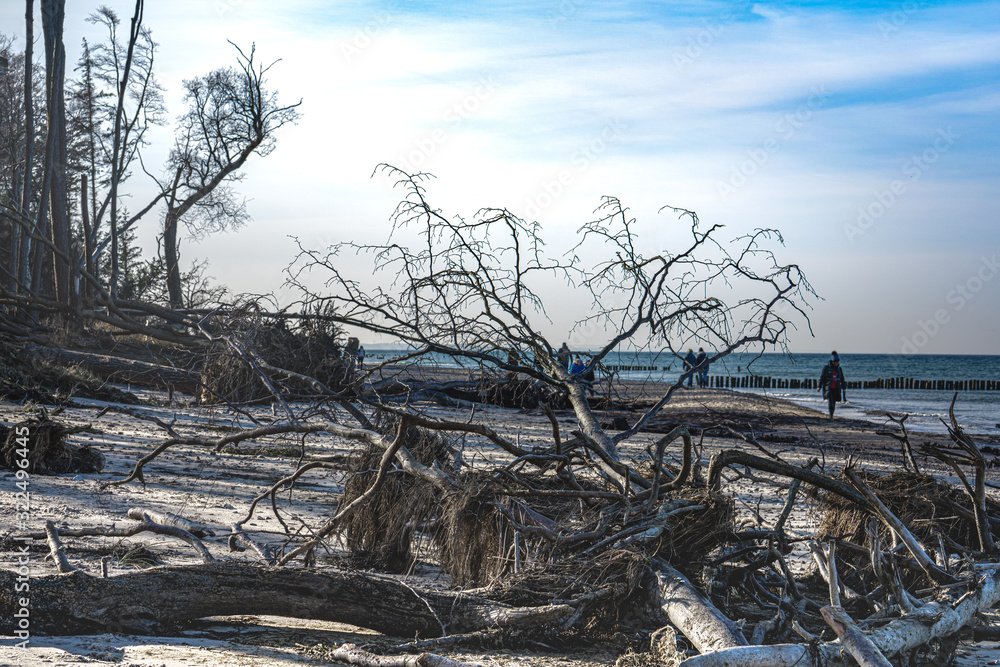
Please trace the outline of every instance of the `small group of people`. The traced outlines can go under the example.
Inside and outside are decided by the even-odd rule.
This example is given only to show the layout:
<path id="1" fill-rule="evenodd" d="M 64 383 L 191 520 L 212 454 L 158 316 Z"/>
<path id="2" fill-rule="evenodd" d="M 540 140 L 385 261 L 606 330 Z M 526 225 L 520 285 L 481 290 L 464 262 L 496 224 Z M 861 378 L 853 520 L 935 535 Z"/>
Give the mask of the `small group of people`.
<path id="1" fill-rule="evenodd" d="M 708 356 L 703 348 L 699 348 L 699 352 L 696 356 L 693 349 L 689 349 L 684 359 L 684 372 L 689 373 L 688 378 L 688 387 L 692 387 L 693 381 L 697 378 L 698 388 L 707 388 L 709 383 L 708 378 L 709 365 Z"/>
<path id="2" fill-rule="evenodd" d="M 595 367 L 591 367 L 588 372 L 587 365 L 579 354 L 573 355 L 566 342 L 564 342 L 556 353 L 556 357 L 564 369 L 572 376 L 578 376 L 583 374 L 581 380 L 583 385 L 590 394 L 596 393 L 594 389 L 595 377 Z"/>

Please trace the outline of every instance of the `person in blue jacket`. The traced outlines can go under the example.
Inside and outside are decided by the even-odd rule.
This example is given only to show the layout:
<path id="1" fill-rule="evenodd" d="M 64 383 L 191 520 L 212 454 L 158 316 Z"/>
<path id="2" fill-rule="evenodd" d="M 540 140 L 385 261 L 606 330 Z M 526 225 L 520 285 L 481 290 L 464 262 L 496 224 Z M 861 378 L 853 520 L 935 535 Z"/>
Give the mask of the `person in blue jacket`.
<path id="1" fill-rule="evenodd" d="M 699 348 L 699 352 L 697 356 L 695 365 L 698 378 L 698 386 L 703 388 L 708 386 L 708 357 L 703 348 Z"/>
<path id="2" fill-rule="evenodd" d="M 691 373 L 688 377 L 688 387 L 692 386 L 695 371 L 694 371 L 697 361 L 697 359 L 693 349 L 689 349 L 684 359 L 684 373 Z"/>

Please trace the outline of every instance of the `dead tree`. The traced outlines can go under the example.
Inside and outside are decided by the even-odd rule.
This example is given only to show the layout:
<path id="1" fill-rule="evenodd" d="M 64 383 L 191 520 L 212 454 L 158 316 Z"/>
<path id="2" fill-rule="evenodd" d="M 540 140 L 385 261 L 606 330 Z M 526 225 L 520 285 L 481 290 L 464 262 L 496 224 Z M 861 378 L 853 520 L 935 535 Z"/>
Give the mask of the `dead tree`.
<path id="1" fill-rule="evenodd" d="M 238 67 L 219 70 L 185 82 L 188 110 L 181 119 L 166 169 L 167 175 L 159 184 L 166 207 L 163 231 L 164 257 L 166 264 L 169 303 L 176 308 L 183 306 L 179 257 L 178 234 L 182 220 L 196 234 L 205 234 L 241 226 L 247 219 L 244 203 L 230 186 L 241 178 L 240 171 L 252 154 L 266 155 L 274 149 L 277 129 L 298 119 L 298 103 L 286 105 L 279 104 L 276 92 L 266 89 L 266 75 L 272 65 L 265 66 L 254 62 L 255 47 L 247 55 L 237 47 Z"/>
<path id="2" fill-rule="evenodd" d="M 32 168 L 35 154 L 35 117 L 34 88 L 34 1 L 26 0 L 24 14 L 24 30 L 25 34 L 24 57 L 24 73 L 22 82 L 24 113 L 24 141 L 23 162 L 21 168 L 21 192 L 12 191 L 12 199 L 18 203 L 22 214 L 27 215 L 31 208 L 31 197 L 33 178 Z M 10 265 L 14 275 L 15 292 L 27 292 L 30 279 L 30 262 L 31 240 L 27 233 L 12 224 L 13 236 L 16 241 L 16 261 Z"/>
<path id="3" fill-rule="evenodd" d="M 129 175 L 129 168 L 138 158 L 148 130 L 163 122 L 164 109 L 161 89 L 155 78 L 153 69 L 156 46 L 149 31 L 143 24 L 144 1 L 136 0 L 127 40 L 123 42 L 119 35 L 120 18 L 112 9 L 103 7 L 89 17 L 88 22 L 105 27 L 107 36 L 84 54 L 84 78 L 80 97 L 87 119 L 82 128 L 88 143 L 87 167 L 90 174 L 90 191 L 81 194 L 89 200 L 94 216 L 85 240 L 91 252 L 87 259 L 92 267 L 100 266 L 99 258 L 110 243 L 110 260 L 109 293 L 117 299 L 119 284 L 119 242 L 122 235 L 158 202 L 159 198 L 153 199 L 127 220 L 121 220 L 119 212 L 119 188 Z M 109 228 L 105 239 L 101 241 L 101 231 L 106 214 Z M 107 188 L 98 199 L 98 189 L 106 184 Z"/>
<path id="4" fill-rule="evenodd" d="M 425 188 L 427 176 L 382 166 L 406 193 L 393 216 L 393 234 L 416 234 L 423 244 L 413 249 L 391 241 L 383 245 L 337 244 L 325 252 L 301 247 L 299 257 L 288 270 L 290 282 L 302 289 L 304 302 L 331 306 L 341 324 L 411 346 L 407 361 L 433 354 L 443 354 L 526 380 L 567 399 L 580 423 L 583 438 L 600 456 L 604 473 L 622 488 L 630 481 L 645 489 L 649 483 L 626 474 L 618 461 L 618 444 L 636 434 L 667 404 L 687 373 L 626 431 L 612 437 L 599 425 L 582 380 L 616 349 L 626 346 L 675 352 L 693 339 L 717 349 L 710 361 L 715 362 L 740 349 L 783 345 L 793 315 L 804 315 L 804 301 L 813 291 L 796 265 L 781 265 L 764 243 L 782 240 L 775 230 L 760 230 L 736 240 L 733 252 L 716 240 L 718 224 L 702 232 L 694 212 L 669 208 L 690 223 L 690 239 L 678 250 L 645 255 L 627 209 L 615 198 L 606 197 L 597 210 L 598 218 L 581 227 L 577 244 L 552 257 L 538 226 L 505 209 L 482 209 L 471 219 L 445 215 L 429 202 Z M 560 279 L 592 304 L 578 324 L 598 324 L 609 333 L 580 375 L 572 376 L 557 358 L 556 348 L 543 331 L 547 313 L 538 288 Z M 346 253 L 372 255 L 376 278 L 387 277 L 386 284 L 363 282 L 342 274 L 336 258 Z M 321 271 L 327 278 L 328 293 L 314 293 L 299 278 L 307 271 Z M 719 297 L 725 285 L 745 291 L 738 301 L 729 304 Z M 579 259 L 594 252 L 600 257 L 592 268 Z"/>
<path id="5" fill-rule="evenodd" d="M 33 92 L 33 4 L 33 0 L 26 0 L 25 29 L 26 42 L 24 54 L 23 94 L 24 114 L 24 165 L 22 169 L 22 191 L 19 198 L 15 192 L 15 200 L 19 201 L 21 214 L 29 215 L 31 200 L 33 178 L 32 167 L 34 159 L 35 126 Z M 17 249 L 17 260 L 15 273 L 19 292 L 27 291 L 30 283 L 30 262 L 29 258 L 32 245 L 28 233 L 19 229 L 15 236 L 18 240 Z"/>
<path id="6" fill-rule="evenodd" d="M 317 572 L 288 568 L 270 568 L 232 563 L 213 563 L 201 565 L 158 568 L 105 579 L 77 570 L 63 576 L 32 577 L 32 631 L 60 634 L 106 632 L 151 634 L 178 622 L 212 615 L 269 614 L 345 622 L 403 637 L 434 637 L 449 633 L 462 633 L 494 627 L 521 628 L 567 618 L 573 611 L 568 605 L 547 605 L 536 608 L 514 607 L 459 593 L 419 590 L 407 584 L 358 572 Z M 0 595 L 1 631 L 13 635 L 17 605 L 15 571 L 0 570 L 0 581 L 7 585 Z"/>

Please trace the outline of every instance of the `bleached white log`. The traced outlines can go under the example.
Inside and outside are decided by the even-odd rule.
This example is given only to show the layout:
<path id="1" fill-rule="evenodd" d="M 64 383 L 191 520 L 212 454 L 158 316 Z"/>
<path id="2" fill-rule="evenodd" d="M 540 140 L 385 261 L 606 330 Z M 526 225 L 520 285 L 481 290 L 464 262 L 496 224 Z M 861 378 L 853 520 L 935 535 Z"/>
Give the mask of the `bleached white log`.
<path id="1" fill-rule="evenodd" d="M 952 635 L 971 623 L 977 613 L 990 609 L 1000 603 L 1000 570 L 992 570 L 980 578 L 975 591 L 969 593 L 953 606 L 934 602 L 924 605 L 918 613 L 899 619 L 868 634 L 869 639 L 885 657 L 890 658 L 900 653 L 926 644 L 936 638 Z M 803 645 L 738 646 L 692 657 L 682 663 L 680 667 L 838 667 L 852 664 L 844 661 L 843 648 L 839 643 L 826 643 L 813 650 Z"/>
<path id="2" fill-rule="evenodd" d="M 726 617 L 699 591 L 695 588 L 685 576 L 664 561 L 656 560 L 656 572 L 661 606 L 673 625 L 702 653 L 737 646 L 745 646 L 749 644 L 735 623 Z"/>

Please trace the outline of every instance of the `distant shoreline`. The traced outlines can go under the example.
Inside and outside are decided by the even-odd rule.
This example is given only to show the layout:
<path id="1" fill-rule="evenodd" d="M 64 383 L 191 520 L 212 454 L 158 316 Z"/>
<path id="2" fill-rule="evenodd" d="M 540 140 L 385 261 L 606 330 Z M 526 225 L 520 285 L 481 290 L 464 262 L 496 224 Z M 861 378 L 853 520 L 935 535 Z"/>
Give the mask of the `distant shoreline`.
<path id="1" fill-rule="evenodd" d="M 771 395 L 766 391 L 720 388 L 699 389 L 684 387 L 676 391 L 660 415 L 680 420 L 696 418 L 700 421 L 709 421 L 714 416 L 720 420 L 747 422 L 757 420 L 771 423 L 780 422 L 789 424 L 797 420 L 813 423 L 820 422 L 872 433 L 885 428 L 878 416 L 886 410 L 869 407 L 852 399 L 850 403 L 839 405 L 836 417 L 832 422 L 828 420 L 824 405 L 814 407 L 784 396 Z M 381 370 L 381 377 L 385 380 L 391 378 L 405 384 L 475 382 L 481 375 L 478 369 L 474 370 L 428 364 L 388 365 Z M 617 378 L 613 384 L 618 398 L 633 403 L 636 410 L 648 407 L 667 392 L 673 384 L 654 379 L 639 380 Z M 932 430 L 910 421 L 907 430 L 922 437 L 948 438 L 940 429 Z M 987 427 L 968 430 L 985 443 L 1000 443 L 1000 431 L 994 433 Z M 819 403 L 819 394 L 813 391 L 809 394 Z"/>

